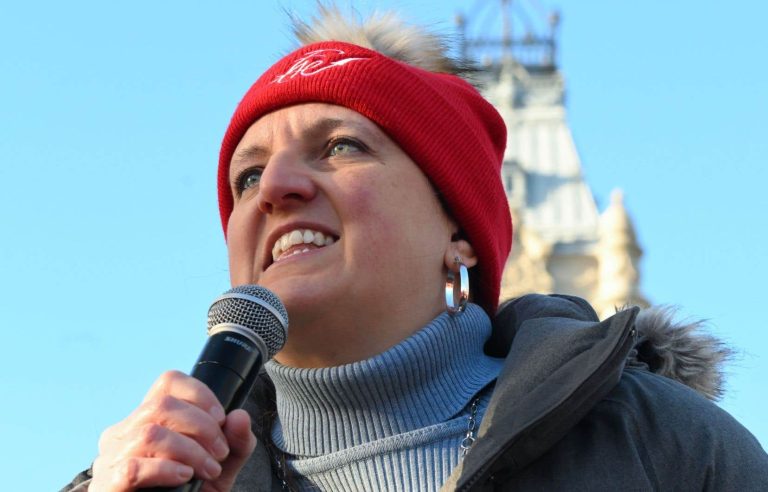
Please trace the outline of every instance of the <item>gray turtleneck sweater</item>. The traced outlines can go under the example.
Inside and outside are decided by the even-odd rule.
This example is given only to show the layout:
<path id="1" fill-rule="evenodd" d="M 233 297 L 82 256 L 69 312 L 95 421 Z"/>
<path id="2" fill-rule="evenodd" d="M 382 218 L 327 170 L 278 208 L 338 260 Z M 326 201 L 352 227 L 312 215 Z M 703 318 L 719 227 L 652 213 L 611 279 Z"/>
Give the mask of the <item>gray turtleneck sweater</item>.
<path id="1" fill-rule="evenodd" d="M 491 332 L 490 320 L 480 307 L 470 304 L 460 316 L 440 315 L 425 327 L 397 345 L 370 359 L 336 367 L 315 369 L 290 368 L 273 361 L 267 362 L 266 369 L 276 388 L 278 416 L 272 434 L 274 444 L 284 455 L 289 484 L 302 489 L 341 490 L 433 491 L 440 488 L 460 459 L 460 445 L 466 434 L 473 402 L 477 400 L 476 423 L 477 427 L 490 399 L 493 384 L 504 360 L 488 357 L 483 352 L 483 346 Z"/>

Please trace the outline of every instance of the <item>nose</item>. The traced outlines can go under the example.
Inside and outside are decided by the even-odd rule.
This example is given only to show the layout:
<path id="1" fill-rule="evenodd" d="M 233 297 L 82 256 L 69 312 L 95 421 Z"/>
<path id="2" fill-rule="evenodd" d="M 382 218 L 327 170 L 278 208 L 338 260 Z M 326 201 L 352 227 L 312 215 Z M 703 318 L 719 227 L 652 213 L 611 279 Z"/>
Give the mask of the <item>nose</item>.
<path id="1" fill-rule="evenodd" d="M 312 200 L 317 193 L 316 184 L 313 179 L 309 166 L 290 154 L 274 154 L 265 167 L 259 182 L 258 205 L 261 212 L 270 214 L 280 210 L 286 210 L 300 206 Z"/>

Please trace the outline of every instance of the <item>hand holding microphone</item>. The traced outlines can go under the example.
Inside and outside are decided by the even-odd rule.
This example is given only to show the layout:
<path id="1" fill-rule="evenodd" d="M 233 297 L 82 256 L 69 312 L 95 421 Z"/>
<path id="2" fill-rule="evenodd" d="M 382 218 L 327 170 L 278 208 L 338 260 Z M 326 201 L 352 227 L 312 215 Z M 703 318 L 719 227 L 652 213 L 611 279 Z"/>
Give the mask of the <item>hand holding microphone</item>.
<path id="1" fill-rule="evenodd" d="M 277 297 L 262 286 L 236 286 L 216 300 L 209 311 L 208 330 L 209 338 L 190 376 L 177 372 L 165 372 L 151 388 L 138 408 L 125 419 L 103 432 L 99 444 L 99 456 L 93 463 L 93 477 L 89 491 L 125 491 L 151 487 L 167 487 L 158 490 L 199 491 L 202 483 L 199 479 L 210 481 L 216 490 L 229 490 L 240 470 L 253 450 L 255 443 L 247 413 L 239 409 L 245 401 L 264 362 L 282 348 L 286 338 L 287 313 Z M 187 483 L 194 476 L 197 480 Z"/>

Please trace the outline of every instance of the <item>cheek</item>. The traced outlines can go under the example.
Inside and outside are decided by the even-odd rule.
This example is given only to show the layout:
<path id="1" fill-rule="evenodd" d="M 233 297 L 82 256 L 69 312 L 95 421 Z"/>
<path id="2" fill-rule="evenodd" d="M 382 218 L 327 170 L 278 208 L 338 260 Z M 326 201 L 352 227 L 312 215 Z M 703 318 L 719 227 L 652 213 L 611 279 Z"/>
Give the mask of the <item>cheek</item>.
<path id="1" fill-rule="evenodd" d="M 365 254 L 370 259 L 388 258 L 391 262 L 393 254 L 400 259 L 414 255 L 428 255 L 441 249 L 441 245 L 451 236 L 445 224 L 444 213 L 430 186 L 416 186 L 412 183 L 403 183 L 401 179 L 374 179 L 357 180 L 346 187 L 346 200 L 348 207 L 348 216 L 354 224 L 358 224 L 366 245 Z"/>
<path id="2" fill-rule="evenodd" d="M 245 215 L 241 210 L 235 209 L 232 214 L 228 223 L 227 246 L 229 260 L 230 274 L 230 278 L 232 285 L 238 285 L 248 283 L 254 283 L 258 280 L 254 276 L 254 262 L 256 247 L 256 243 L 255 239 L 257 235 L 245 220 Z"/>
<path id="3" fill-rule="evenodd" d="M 396 207 L 400 200 L 399 191 L 392 183 L 381 179 L 372 179 L 368 176 L 361 176 L 347 184 L 344 189 L 345 193 L 344 201 L 348 219 L 355 224 L 359 224 L 365 234 L 372 235 L 371 239 L 392 238 L 402 221 L 398 216 Z"/>

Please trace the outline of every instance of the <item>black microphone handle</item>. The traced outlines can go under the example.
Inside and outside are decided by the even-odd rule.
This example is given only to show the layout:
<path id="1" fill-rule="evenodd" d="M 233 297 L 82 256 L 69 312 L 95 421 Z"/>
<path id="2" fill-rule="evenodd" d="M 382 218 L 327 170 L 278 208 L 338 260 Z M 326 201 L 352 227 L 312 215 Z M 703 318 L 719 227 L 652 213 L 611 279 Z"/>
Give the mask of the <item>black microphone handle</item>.
<path id="1" fill-rule="evenodd" d="M 199 357 L 190 375 L 206 384 L 212 391 L 224 408 L 226 413 L 243 406 L 253 386 L 265 359 L 262 348 L 253 343 L 253 336 L 259 337 L 255 334 L 250 337 L 242 333 L 245 328 L 234 325 L 231 329 L 225 328 L 210 336 Z M 155 487 L 141 490 L 145 492 L 199 492 L 204 480 L 194 479 L 186 484 L 172 488 L 162 487 Z"/>

